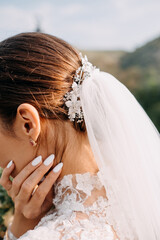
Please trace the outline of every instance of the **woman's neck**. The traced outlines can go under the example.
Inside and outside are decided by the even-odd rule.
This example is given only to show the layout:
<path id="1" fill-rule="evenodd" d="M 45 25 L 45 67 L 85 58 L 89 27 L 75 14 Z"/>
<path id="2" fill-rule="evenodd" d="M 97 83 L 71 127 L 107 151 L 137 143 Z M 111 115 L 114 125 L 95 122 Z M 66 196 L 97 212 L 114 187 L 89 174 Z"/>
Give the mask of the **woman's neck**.
<path id="1" fill-rule="evenodd" d="M 48 134 L 47 135 L 47 150 L 47 154 L 45 151 L 45 155 L 48 154 L 54 153 L 55 154 L 55 158 L 53 167 L 59 163 L 59 162 L 63 162 L 63 167 L 60 175 L 59 178 L 61 178 L 66 175 L 70 174 L 81 173 L 89 172 L 94 173 L 98 172 L 98 167 L 94 158 L 94 157 L 88 138 L 87 133 L 79 133 L 75 130 L 70 122 L 67 122 L 63 121 L 63 125 L 60 121 L 60 124 L 49 125 L 48 129 L 47 130 Z M 45 148 L 46 149 L 46 145 Z"/>
<path id="2" fill-rule="evenodd" d="M 96 173 L 98 170 L 98 168 L 93 155 L 90 145 L 86 144 L 88 143 L 82 142 L 81 145 L 74 147 L 74 146 L 71 148 L 68 147 L 64 153 L 62 157 L 63 167 L 60 177 L 64 177 L 63 176 L 68 174 L 83 173 L 87 172 Z"/>

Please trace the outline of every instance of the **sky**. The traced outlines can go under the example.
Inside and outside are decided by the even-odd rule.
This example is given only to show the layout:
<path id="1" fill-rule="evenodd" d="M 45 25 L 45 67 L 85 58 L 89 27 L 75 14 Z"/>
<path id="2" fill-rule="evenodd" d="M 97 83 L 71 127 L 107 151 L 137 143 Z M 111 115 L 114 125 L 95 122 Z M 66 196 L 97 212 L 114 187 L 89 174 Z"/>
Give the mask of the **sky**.
<path id="1" fill-rule="evenodd" d="M 26 0 L 0 0 L 0 42 L 6 38 L 21 32 L 28 32 L 35 31 L 37 23 L 39 20 L 43 32 L 51 34 L 63 39 L 79 49 L 90 50 L 121 50 L 132 51 L 146 43 L 160 36 L 160 0 Z"/>

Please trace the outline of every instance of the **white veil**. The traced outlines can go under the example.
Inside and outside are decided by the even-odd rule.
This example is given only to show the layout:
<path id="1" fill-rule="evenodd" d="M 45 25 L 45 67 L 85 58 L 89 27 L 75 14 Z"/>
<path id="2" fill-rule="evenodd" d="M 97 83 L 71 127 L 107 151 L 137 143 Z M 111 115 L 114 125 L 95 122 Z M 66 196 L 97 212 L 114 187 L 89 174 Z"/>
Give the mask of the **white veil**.
<path id="1" fill-rule="evenodd" d="M 108 223 L 113 226 L 120 240 L 160 240 L 160 136 L 158 131 L 140 104 L 126 86 L 109 73 L 103 72 L 96 68 L 88 79 L 84 80 L 82 86 L 80 95 L 88 137 L 99 169 L 99 176 L 105 187 L 109 203 L 107 218 Z"/>

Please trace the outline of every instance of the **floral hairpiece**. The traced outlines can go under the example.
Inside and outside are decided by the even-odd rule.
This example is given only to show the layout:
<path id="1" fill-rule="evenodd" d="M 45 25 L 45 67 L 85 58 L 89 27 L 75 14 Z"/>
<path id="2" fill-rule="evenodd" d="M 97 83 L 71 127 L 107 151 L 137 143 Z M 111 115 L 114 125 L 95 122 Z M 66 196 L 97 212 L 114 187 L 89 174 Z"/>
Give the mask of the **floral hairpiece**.
<path id="1" fill-rule="evenodd" d="M 91 73 L 96 67 L 91 64 L 88 60 L 86 54 L 83 59 L 83 57 L 81 51 L 79 54 L 81 58 L 82 64 L 76 71 L 76 72 L 73 78 L 72 89 L 72 91 L 66 93 L 64 97 L 65 104 L 68 108 L 68 116 L 70 120 L 71 121 L 75 121 L 75 119 L 77 119 L 77 123 L 79 123 L 83 121 L 84 120 L 84 116 L 81 103 L 80 94 L 81 89 L 82 85 L 81 84 L 84 80 L 91 76 Z"/>

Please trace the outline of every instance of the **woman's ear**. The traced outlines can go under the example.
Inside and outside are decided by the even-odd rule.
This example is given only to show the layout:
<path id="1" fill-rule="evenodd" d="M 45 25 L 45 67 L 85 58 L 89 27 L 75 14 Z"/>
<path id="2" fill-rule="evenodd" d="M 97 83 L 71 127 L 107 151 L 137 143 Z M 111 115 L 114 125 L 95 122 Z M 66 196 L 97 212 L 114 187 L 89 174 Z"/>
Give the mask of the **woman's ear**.
<path id="1" fill-rule="evenodd" d="M 17 111 L 16 120 L 14 124 L 15 126 L 15 130 L 19 136 L 23 138 L 27 137 L 31 138 L 35 141 L 36 141 L 39 135 L 41 130 L 39 113 L 38 112 L 36 108 L 30 104 L 26 103 L 22 103 L 22 104 L 18 106 Z"/>

